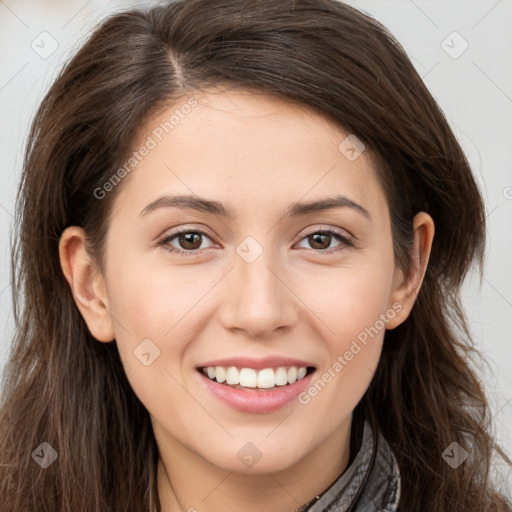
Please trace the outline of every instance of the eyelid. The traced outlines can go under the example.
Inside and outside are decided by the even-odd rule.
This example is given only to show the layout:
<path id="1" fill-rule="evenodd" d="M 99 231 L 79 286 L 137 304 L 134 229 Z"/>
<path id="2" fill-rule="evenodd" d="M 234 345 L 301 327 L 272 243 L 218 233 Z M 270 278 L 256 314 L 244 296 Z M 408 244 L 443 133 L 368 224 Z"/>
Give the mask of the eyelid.
<path id="1" fill-rule="evenodd" d="M 306 228 L 307 231 L 301 235 L 301 237 L 296 241 L 299 241 L 308 236 L 312 234 L 319 233 L 332 233 L 337 235 L 351 242 L 356 242 L 356 237 L 351 233 L 344 229 L 330 226 L 320 227 L 318 225 L 310 228 Z"/>
<path id="2" fill-rule="evenodd" d="M 202 227 L 202 225 L 190 225 L 182 224 L 175 227 L 166 229 L 163 233 L 156 238 L 157 243 L 162 240 L 166 238 L 173 237 L 180 234 L 184 233 L 195 232 L 201 233 L 213 240 L 214 236 L 211 234 L 209 229 Z"/>

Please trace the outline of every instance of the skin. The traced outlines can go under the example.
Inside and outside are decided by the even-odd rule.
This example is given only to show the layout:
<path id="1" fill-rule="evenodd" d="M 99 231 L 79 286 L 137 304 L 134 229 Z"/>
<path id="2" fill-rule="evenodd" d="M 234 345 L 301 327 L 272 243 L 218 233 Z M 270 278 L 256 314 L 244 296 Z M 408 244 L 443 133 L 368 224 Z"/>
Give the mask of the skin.
<path id="1" fill-rule="evenodd" d="M 324 490 L 345 470 L 348 462 L 352 412 L 370 384 L 381 354 L 384 328 L 306 405 L 296 401 L 277 411 L 265 414 L 239 413 L 218 400 L 203 386 L 196 365 L 222 357 L 279 355 L 304 359 L 316 367 L 315 381 L 347 350 L 362 331 L 399 303 L 402 311 L 386 322 L 386 329 L 393 329 L 407 318 L 417 296 L 429 257 L 434 231 L 432 219 L 423 211 L 414 218 L 416 252 L 411 276 L 406 279 L 394 264 L 389 209 L 373 168 L 369 150 L 352 162 L 337 148 L 348 134 L 307 107 L 294 105 L 266 95 L 213 90 L 192 96 L 199 102 L 124 180 L 115 201 L 107 238 L 104 272 L 99 271 L 85 249 L 83 229 L 74 226 L 65 230 L 60 241 L 61 264 L 79 309 L 94 337 L 101 343 L 116 340 L 129 381 L 150 414 L 160 454 L 158 484 L 162 510 L 212 512 L 269 510 L 291 512 Z M 237 213 L 231 220 L 210 213 L 174 208 L 159 208 L 141 216 L 141 210 L 163 194 L 190 194 L 217 201 Z M 370 212 L 371 221 L 354 208 L 342 207 L 291 218 L 281 218 L 291 203 L 329 198 L 335 193 L 344 195 Z M 188 245 L 178 238 L 161 247 L 157 239 L 178 229 L 203 229 L 208 235 Z M 247 236 L 253 237 L 264 252 L 250 264 L 236 253 L 236 248 Z M 147 338 L 159 348 L 161 354 L 147 367 L 134 354 L 135 348 Z M 153 118 L 142 130 L 135 149 L 188 98 Z M 261 459 L 250 468 L 241 463 L 236 454 L 249 441 L 261 451 Z M 354 238 L 353 248 L 330 236 L 315 242 L 309 235 L 324 229 L 338 229 Z M 168 248 L 196 252 L 183 258 Z"/>

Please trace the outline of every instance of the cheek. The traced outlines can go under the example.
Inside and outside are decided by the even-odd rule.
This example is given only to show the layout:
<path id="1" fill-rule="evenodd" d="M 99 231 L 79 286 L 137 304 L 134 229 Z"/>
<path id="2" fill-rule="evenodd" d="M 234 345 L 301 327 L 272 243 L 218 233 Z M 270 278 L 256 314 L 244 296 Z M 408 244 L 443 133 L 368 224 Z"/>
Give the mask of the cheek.
<path id="1" fill-rule="evenodd" d="M 163 418 L 170 429 L 182 429 L 182 415 L 170 414 L 166 409 L 171 403 L 174 407 L 186 410 L 194 405 L 180 385 L 184 380 L 183 367 L 184 363 L 183 356 L 190 341 L 192 332 L 200 328 L 192 306 L 205 292 L 198 287 L 191 287 L 192 277 L 183 278 L 176 272 L 164 271 L 146 268 L 140 262 L 126 260 L 122 266 L 112 271 L 109 292 L 114 320 L 116 341 L 125 372 L 134 392 L 145 407 L 154 417 Z"/>
<path id="2" fill-rule="evenodd" d="M 348 265 L 346 267 L 320 271 L 304 280 L 302 293 L 307 297 L 307 303 L 314 312 L 323 325 L 322 331 L 327 339 L 332 352 L 341 353 L 349 349 L 352 340 L 357 339 L 364 341 L 365 333 L 372 332 L 372 338 L 376 336 L 376 330 L 383 334 L 385 325 L 381 316 L 386 314 L 392 290 L 394 270 L 392 255 L 383 252 L 379 258 L 369 258 L 364 264 Z"/>
<path id="3" fill-rule="evenodd" d="M 340 404 L 337 416 L 342 416 L 352 410 L 363 395 L 370 383 L 379 361 L 386 324 L 386 320 L 394 317 L 395 311 L 389 308 L 389 301 L 393 283 L 394 267 L 392 250 L 390 245 L 389 250 L 385 250 L 373 257 L 368 257 L 365 262 L 335 269 L 329 275 L 325 271 L 310 275 L 304 284 L 303 294 L 309 287 L 308 304 L 315 313 L 317 329 L 321 332 L 326 350 L 326 356 L 316 378 L 304 396 L 304 404 L 315 401 L 317 407 L 324 410 L 325 416 L 335 422 L 332 407 L 333 403 Z"/>
<path id="4" fill-rule="evenodd" d="M 139 260 L 126 261 L 111 273 L 109 292 L 113 313 L 123 325 L 119 330 L 121 335 L 127 331 L 135 337 L 152 337 L 159 339 L 175 337 L 175 332 L 184 329 L 194 315 L 195 303 L 200 310 L 200 300 L 213 285 L 211 277 L 204 280 L 198 277 L 197 272 L 192 267 L 177 269 L 164 266 L 160 268 L 153 266 L 148 266 Z"/>
<path id="5" fill-rule="evenodd" d="M 190 348 L 211 319 L 211 291 L 219 277 L 211 270 L 203 274 L 192 266 L 173 268 L 169 266 L 158 267 L 145 263 L 144 259 L 126 258 L 121 266 L 111 267 L 109 293 L 114 321 L 116 340 L 125 371 L 136 394 L 150 411 L 159 409 L 159 400 L 163 400 L 163 389 L 169 401 L 181 400 L 183 391 L 178 382 L 184 383 L 189 377 Z"/>
<path id="6" fill-rule="evenodd" d="M 323 328 L 326 353 L 323 362 L 309 386 L 299 397 L 299 403 L 312 413 L 304 417 L 304 427 L 314 432 L 319 441 L 324 435 L 334 432 L 342 421 L 352 412 L 367 390 L 374 375 L 379 362 L 385 328 L 385 324 L 380 315 L 386 315 L 386 294 L 384 286 L 379 289 L 372 280 L 365 281 L 359 280 L 356 285 L 342 289 L 331 290 L 328 298 L 324 296 L 323 313 L 329 328 Z M 317 423 L 321 417 L 321 428 Z"/>

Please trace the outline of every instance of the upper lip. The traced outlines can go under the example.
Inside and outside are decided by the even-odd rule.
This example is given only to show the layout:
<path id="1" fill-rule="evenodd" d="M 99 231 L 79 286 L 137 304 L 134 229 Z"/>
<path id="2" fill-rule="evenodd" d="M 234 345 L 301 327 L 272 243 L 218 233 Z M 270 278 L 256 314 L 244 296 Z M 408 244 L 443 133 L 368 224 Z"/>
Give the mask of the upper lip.
<path id="1" fill-rule="evenodd" d="M 293 366 L 298 367 L 313 367 L 314 365 L 303 360 L 280 356 L 268 356 L 264 358 L 240 357 L 234 357 L 214 360 L 206 362 L 198 366 L 198 368 L 214 367 L 218 366 L 227 367 L 248 368 L 259 369 L 285 367 L 289 367 Z"/>

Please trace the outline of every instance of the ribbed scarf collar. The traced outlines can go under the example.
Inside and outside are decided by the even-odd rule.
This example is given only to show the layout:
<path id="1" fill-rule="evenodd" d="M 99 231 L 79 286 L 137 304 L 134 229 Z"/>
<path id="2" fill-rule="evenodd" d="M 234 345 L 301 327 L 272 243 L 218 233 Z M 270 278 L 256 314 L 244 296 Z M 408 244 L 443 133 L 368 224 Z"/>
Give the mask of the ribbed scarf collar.
<path id="1" fill-rule="evenodd" d="M 364 412 L 364 404 L 361 402 L 354 412 L 351 436 L 351 453 L 348 468 L 321 494 L 295 511 L 298 512 L 397 512 L 400 494 L 400 475 L 397 462 L 387 442 L 379 431 L 374 431 L 370 422 Z"/>

